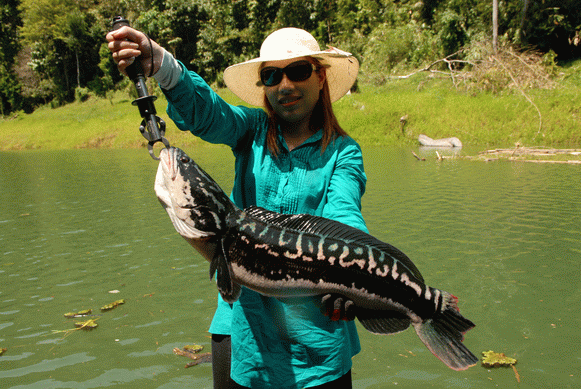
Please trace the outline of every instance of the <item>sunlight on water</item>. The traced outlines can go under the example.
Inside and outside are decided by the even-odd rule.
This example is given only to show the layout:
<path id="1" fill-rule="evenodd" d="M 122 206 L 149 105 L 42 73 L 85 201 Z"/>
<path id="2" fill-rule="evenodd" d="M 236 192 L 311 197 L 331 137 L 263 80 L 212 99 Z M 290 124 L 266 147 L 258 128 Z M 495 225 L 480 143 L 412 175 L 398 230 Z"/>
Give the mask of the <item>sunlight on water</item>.
<path id="1" fill-rule="evenodd" d="M 144 150 L 86 151 L 1 153 L 0 187 L 0 347 L 8 349 L 0 359 L 1 388 L 93 388 L 110 386 L 132 388 L 212 388 L 210 364 L 184 369 L 187 359 L 173 354 L 173 348 L 195 343 L 209 347 L 209 326 L 218 293 L 209 278 L 207 263 L 176 233 L 152 190 L 157 165 Z M 463 372 L 453 372 L 431 355 L 411 329 L 393 336 L 375 336 L 359 327 L 363 351 L 354 359 L 354 389 L 437 387 L 441 388 L 574 388 L 581 387 L 579 345 L 580 300 L 578 264 L 581 253 L 581 183 L 577 166 L 448 161 L 438 162 L 425 150 L 426 162 L 417 161 L 407 149 L 364 148 L 368 185 L 362 208 L 370 233 L 404 251 L 417 265 L 429 285 L 457 295 L 462 313 L 478 325 L 466 334 L 465 344 L 477 355 L 490 349 L 518 359 L 519 384 L 512 369 L 487 369 L 479 365 Z M 189 154 L 229 192 L 233 175 L 233 159 L 228 149 L 202 146 Z M 89 331 L 61 332 L 75 328 L 73 322 L 87 319 L 66 319 L 63 314 L 91 308 L 99 328 Z M 121 298 L 126 303 L 104 313 L 99 308 Z"/>

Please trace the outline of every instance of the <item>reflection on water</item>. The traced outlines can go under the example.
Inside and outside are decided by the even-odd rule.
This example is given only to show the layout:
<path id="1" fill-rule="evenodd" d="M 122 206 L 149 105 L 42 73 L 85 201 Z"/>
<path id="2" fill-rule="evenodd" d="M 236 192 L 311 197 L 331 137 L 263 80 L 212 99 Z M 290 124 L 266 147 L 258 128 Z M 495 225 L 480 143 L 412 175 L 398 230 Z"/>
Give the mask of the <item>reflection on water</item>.
<path id="1" fill-rule="evenodd" d="M 109 386 L 155 388 L 212 388 L 210 364 L 184 369 L 186 359 L 173 355 L 172 348 L 194 343 L 209 346 L 208 329 L 217 293 L 208 276 L 208 266 L 175 231 L 152 191 L 156 165 L 143 150 L 86 151 L 0 153 L 0 346 L 9 349 L 0 359 L 0 381 L 5 388 L 92 388 Z M 411 329 L 394 336 L 374 336 L 360 329 L 363 351 L 354 360 L 354 388 L 417 387 L 454 388 L 510 387 L 539 388 L 580 388 L 579 314 L 578 262 L 581 251 L 581 209 L 579 167 L 512 163 L 488 163 L 464 161 L 417 161 L 408 150 L 364 148 L 364 155 L 369 182 L 362 206 L 370 232 L 401 249 L 417 264 L 428 284 L 459 296 L 462 313 L 478 325 L 466 335 L 466 344 L 476 354 L 491 349 L 518 358 L 519 385 L 511 369 L 485 369 L 479 365 L 464 372 L 451 371 L 429 353 Z M 231 187 L 233 159 L 227 148 L 202 147 L 189 153 L 229 192 Z M 65 336 L 58 331 L 74 328 L 74 319 L 65 319 L 63 313 L 91 308 L 100 327 L 92 331 L 74 331 Z M 99 307 L 122 298 L 127 302 L 112 311 L 100 312 Z"/>

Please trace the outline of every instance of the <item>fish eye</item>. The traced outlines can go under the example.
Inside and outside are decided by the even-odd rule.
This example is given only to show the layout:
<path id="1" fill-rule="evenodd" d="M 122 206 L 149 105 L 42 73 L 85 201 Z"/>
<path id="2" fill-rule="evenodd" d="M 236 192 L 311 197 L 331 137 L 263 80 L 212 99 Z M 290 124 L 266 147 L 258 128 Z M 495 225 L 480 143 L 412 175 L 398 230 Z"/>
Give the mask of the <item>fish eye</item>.
<path id="1" fill-rule="evenodd" d="M 184 157 L 181 157 L 180 161 L 185 164 L 190 162 L 192 160 L 188 157 L 186 156 L 182 156 Z"/>

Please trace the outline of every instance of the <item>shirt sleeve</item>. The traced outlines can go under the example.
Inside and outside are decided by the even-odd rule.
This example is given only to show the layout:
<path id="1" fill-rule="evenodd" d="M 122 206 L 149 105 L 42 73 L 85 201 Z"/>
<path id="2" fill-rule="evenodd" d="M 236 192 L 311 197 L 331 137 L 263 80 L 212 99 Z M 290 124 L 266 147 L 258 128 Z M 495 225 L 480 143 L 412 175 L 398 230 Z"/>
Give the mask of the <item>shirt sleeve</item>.
<path id="1" fill-rule="evenodd" d="M 356 228 L 360 229 L 365 232 L 368 232 L 366 225 L 361 212 L 361 199 L 365 191 L 367 179 L 364 170 L 362 154 L 361 149 L 357 143 L 350 138 L 344 138 L 345 145 L 339 149 L 338 156 L 333 173 L 331 177 L 327 194 L 327 202 L 323 209 L 323 217 L 338 221 Z"/>
<path id="2" fill-rule="evenodd" d="M 163 49 L 162 54 L 163 56 L 161 65 L 159 69 L 153 76 L 163 90 L 164 89 L 169 90 L 174 88 L 179 81 L 180 80 L 183 69 L 179 61 L 176 60 L 170 53 Z"/>
<path id="3" fill-rule="evenodd" d="M 185 66 L 180 63 L 182 70 L 179 80 L 172 89 L 162 89 L 168 101 L 167 113 L 181 131 L 188 131 L 210 143 L 225 144 L 232 148 L 236 147 L 239 141 L 246 136 L 249 131 L 258 128 L 258 122 L 266 119 L 266 115 L 262 109 L 231 105 L 226 102 L 216 93 L 210 87 L 201 77 L 194 72 L 185 70 Z"/>

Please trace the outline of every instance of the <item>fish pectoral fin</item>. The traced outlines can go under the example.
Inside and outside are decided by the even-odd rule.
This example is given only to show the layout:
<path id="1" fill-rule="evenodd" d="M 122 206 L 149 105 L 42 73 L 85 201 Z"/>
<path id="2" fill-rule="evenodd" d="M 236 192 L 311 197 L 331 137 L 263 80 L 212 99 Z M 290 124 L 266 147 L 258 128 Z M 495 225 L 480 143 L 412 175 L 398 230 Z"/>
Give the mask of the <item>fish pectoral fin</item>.
<path id="1" fill-rule="evenodd" d="M 394 334 L 402 331 L 408 328 L 411 324 L 411 320 L 408 316 L 396 311 L 388 311 L 365 309 L 357 308 L 357 317 L 363 327 L 372 333 L 377 334 Z"/>
<path id="2" fill-rule="evenodd" d="M 238 300 L 241 292 L 241 288 L 240 285 L 232 281 L 231 272 L 231 268 L 228 262 L 225 251 L 222 244 L 221 250 L 217 250 L 215 255 L 210 264 L 210 277 L 212 278 L 213 274 L 216 274 L 217 288 L 224 301 L 228 303 L 232 303 Z"/>
<path id="3" fill-rule="evenodd" d="M 210 266 L 209 271 L 210 280 L 212 280 L 217 271 L 218 265 L 218 264 L 220 261 L 220 256 L 222 256 L 222 254 L 220 253 L 216 253 L 210 262 Z"/>

